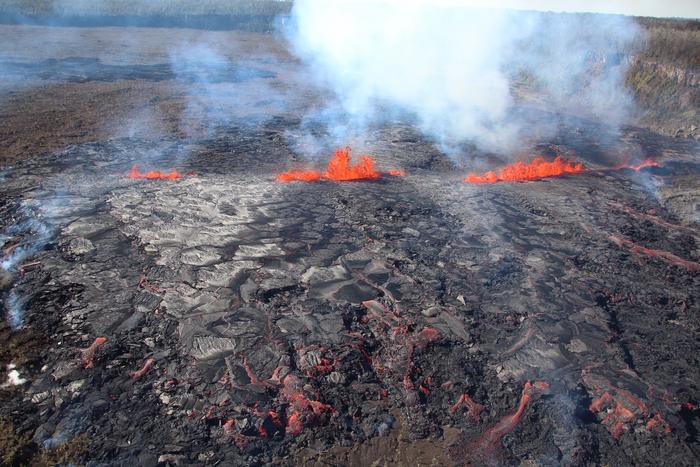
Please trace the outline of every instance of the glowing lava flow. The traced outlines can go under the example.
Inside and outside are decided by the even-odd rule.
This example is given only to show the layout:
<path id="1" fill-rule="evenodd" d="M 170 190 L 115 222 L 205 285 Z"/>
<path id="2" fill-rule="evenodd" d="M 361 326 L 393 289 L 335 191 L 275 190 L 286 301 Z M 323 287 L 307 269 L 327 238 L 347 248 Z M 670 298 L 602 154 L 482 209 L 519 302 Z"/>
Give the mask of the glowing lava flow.
<path id="1" fill-rule="evenodd" d="M 131 169 L 129 175 L 129 179 L 164 179 L 173 180 L 181 178 L 181 174 L 176 170 L 174 170 L 168 173 L 157 171 L 139 172 L 135 164 Z"/>
<path id="2" fill-rule="evenodd" d="M 622 165 L 615 167 L 615 170 L 619 170 L 628 169 L 633 170 L 639 172 L 642 168 L 651 167 L 661 167 L 660 163 L 651 159 L 647 159 L 642 162 L 636 165 Z"/>
<path id="3" fill-rule="evenodd" d="M 295 181 L 314 182 L 320 180 L 321 176 L 319 172 L 312 170 L 305 170 L 295 169 L 283 173 L 277 176 L 278 181 L 286 182 Z"/>
<path id="4" fill-rule="evenodd" d="M 579 173 L 584 170 L 583 164 L 570 162 L 558 156 L 552 162 L 548 162 L 541 157 L 537 157 L 529 163 L 519 162 L 506 166 L 497 173 L 492 171 L 487 172 L 482 175 L 478 175 L 471 173 L 463 181 L 470 183 L 495 183 L 501 181 L 529 181 L 549 177 L 560 176 L 566 174 Z"/>
<path id="5" fill-rule="evenodd" d="M 325 172 L 322 177 L 320 172 L 313 170 L 308 170 L 294 169 L 283 173 L 277 176 L 276 180 L 284 182 L 296 181 L 315 182 L 322 178 L 334 181 L 375 180 L 381 177 L 382 173 L 378 171 L 374 168 L 374 160 L 368 156 L 361 156 L 355 165 L 351 165 L 350 160 L 350 147 L 342 149 L 337 149 L 327 165 Z M 393 169 L 388 172 L 391 176 L 405 176 L 405 171 Z"/>
<path id="6" fill-rule="evenodd" d="M 662 259 L 671 264 L 685 269 L 690 272 L 695 272 L 700 271 L 700 263 L 683 259 L 667 251 L 652 249 L 638 245 L 627 239 L 617 235 L 610 235 L 609 240 L 618 246 L 625 248 L 631 252 L 637 254 L 649 256 Z"/>
<path id="7" fill-rule="evenodd" d="M 537 381 L 533 383 L 527 381 L 523 389 L 517 410 L 513 414 L 502 417 L 498 422 L 479 437 L 472 440 L 464 444 L 460 443 L 453 448 L 453 455 L 457 455 L 467 460 L 466 465 L 489 465 L 498 463 L 500 466 L 500 462 L 496 462 L 502 455 L 501 439 L 509 432 L 514 429 L 519 422 L 533 396 L 537 393 L 542 393 L 548 390 L 549 384 L 543 381 Z"/>

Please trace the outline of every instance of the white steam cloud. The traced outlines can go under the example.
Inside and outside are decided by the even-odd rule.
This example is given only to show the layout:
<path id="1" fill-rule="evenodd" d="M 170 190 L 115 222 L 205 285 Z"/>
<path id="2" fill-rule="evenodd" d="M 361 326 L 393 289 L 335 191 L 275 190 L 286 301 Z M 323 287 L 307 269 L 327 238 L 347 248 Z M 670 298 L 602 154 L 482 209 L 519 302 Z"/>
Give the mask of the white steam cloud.
<path id="1" fill-rule="evenodd" d="M 529 79 L 538 93 L 545 96 L 550 110 L 561 110 L 594 117 L 614 126 L 626 120 L 633 103 L 624 86 L 625 61 L 617 58 L 635 42 L 639 30 L 630 18 L 599 15 L 556 15 L 540 13 L 467 8 L 448 2 L 409 1 L 402 2 L 357 0 L 351 1 L 297 0 L 294 5 L 288 37 L 296 53 L 309 65 L 318 81 L 333 90 L 343 111 L 336 121 L 329 121 L 331 134 L 343 134 L 338 129 L 357 128 L 382 119 L 396 111 L 412 113 L 423 131 L 449 152 L 464 142 L 473 142 L 485 149 L 508 152 L 525 139 L 527 128 L 512 111 L 516 101 L 512 85 L 518 79 Z M 338 115 L 327 111 L 323 115 Z"/>

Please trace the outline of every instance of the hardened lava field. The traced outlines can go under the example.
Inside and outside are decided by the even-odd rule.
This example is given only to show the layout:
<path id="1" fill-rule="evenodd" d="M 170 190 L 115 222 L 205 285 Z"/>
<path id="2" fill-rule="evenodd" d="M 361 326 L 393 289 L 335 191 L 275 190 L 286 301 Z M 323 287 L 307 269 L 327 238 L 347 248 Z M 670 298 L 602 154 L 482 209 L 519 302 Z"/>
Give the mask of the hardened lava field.
<path id="1" fill-rule="evenodd" d="M 466 184 L 465 177 L 498 170 L 510 162 L 473 154 L 490 166 L 467 167 L 441 153 L 407 121 L 373 128 L 368 144 L 351 155 L 371 154 L 370 179 L 339 181 L 323 172 L 335 147 L 313 159 L 300 159 L 302 144 L 293 144 L 304 123 L 294 106 L 278 109 L 273 118 L 259 115 L 273 103 L 241 103 L 233 117 L 205 133 L 165 128 L 158 137 L 140 131 L 107 138 L 83 116 L 81 133 L 62 143 L 43 136 L 36 155 L 7 163 L 0 176 L 1 287 L 5 314 L 0 333 L 9 344 L 0 354 L 2 389 L 1 427 L 24 451 L 14 458 L 27 461 L 38 452 L 70 455 L 86 464 L 183 465 L 525 465 L 694 465 L 699 457 L 700 349 L 700 270 L 697 143 L 629 127 L 616 134 L 582 119 L 568 118 L 555 135 L 522 151 L 552 161 L 558 156 L 582 165 L 547 178 Z M 154 57 L 132 77 L 118 67 L 55 62 L 51 72 L 82 80 L 46 84 L 27 108 L 54 100 L 54 93 L 83 94 L 86 100 L 109 94 L 119 102 L 114 111 L 148 94 L 179 116 L 177 83 L 171 83 Z M 237 34 L 256 44 L 246 57 L 247 72 L 222 85 L 227 96 L 246 86 L 282 86 L 296 71 L 294 61 L 256 62 L 258 47 L 275 48 L 265 36 Z M 313 180 L 282 182 L 276 177 L 290 170 L 318 171 Z M 531 110 L 534 121 L 554 118 L 550 113 Z M 299 95 L 299 107 L 319 97 Z"/>

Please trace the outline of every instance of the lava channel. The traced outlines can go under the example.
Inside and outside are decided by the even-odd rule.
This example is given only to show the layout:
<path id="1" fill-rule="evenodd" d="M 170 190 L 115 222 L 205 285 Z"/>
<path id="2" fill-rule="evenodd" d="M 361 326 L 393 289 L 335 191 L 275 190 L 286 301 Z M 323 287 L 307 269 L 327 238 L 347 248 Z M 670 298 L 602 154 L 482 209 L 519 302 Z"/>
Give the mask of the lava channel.
<path id="1" fill-rule="evenodd" d="M 527 381 L 523 389 L 517 410 L 513 414 L 502 417 L 498 422 L 479 437 L 464 445 L 458 446 L 457 449 L 453 449 L 453 455 L 467 460 L 467 465 L 486 465 L 491 462 L 502 457 L 502 451 L 501 440 L 504 436 L 515 428 L 519 422 L 527 406 L 535 394 L 544 392 L 548 390 L 549 384 L 543 381 L 537 381 L 533 383 Z"/>
<path id="2" fill-rule="evenodd" d="M 569 174 L 580 173 L 584 171 L 584 167 L 582 163 L 571 162 L 564 159 L 558 155 L 553 161 L 547 162 L 543 157 L 537 157 L 528 163 L 518 162 L 506 166 L 498 172 L 489 171 L 481 175 L 471 173 L 463 180 L 468 183 L 478 183 L 482 184 L 491 183 L 495 183 L 503 181 L 530 181 L 550 177 L 554 177 Z"/>

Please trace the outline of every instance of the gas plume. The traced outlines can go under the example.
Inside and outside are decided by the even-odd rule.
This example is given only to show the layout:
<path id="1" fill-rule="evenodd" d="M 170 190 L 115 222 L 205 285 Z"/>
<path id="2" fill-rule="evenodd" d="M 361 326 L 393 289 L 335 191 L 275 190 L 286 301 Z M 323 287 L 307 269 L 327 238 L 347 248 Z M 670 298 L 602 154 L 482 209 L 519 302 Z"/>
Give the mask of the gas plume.
<path id="1" fill-rule="evenodd" d="M 298 0 L 294 5 L 287 35 L 295 51 L 310 67 L 316 80 L 333 91 L 340 108 L 320 113 L 329 119 L 330 133 L 339 138 L 357 133 L 357 129 L 405 111 L 415 118 L 423 132 L 434 139 L 446 151 L 455 153 L 463 142 L 473 142 L 485 149 L 508 153 L 527 140 L 526 126 L 511 111 L 519 98 L 513 86 L 525 82 L 529 92 L 537 92 L 551 109 L 590 116 L 610 125 L 618 125 L 627 120 L 633 102 L 624 86 L 625 61 L 622 54 L 631 48 L 640 31 L 631 19 L 619 16 L 554 14 L 460 7 L 458 2 L 402 1 L 350 1 Z"/>

